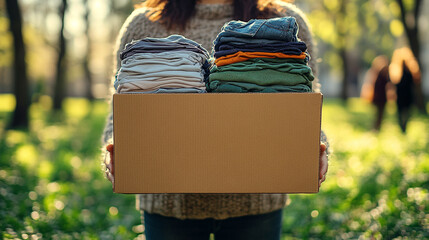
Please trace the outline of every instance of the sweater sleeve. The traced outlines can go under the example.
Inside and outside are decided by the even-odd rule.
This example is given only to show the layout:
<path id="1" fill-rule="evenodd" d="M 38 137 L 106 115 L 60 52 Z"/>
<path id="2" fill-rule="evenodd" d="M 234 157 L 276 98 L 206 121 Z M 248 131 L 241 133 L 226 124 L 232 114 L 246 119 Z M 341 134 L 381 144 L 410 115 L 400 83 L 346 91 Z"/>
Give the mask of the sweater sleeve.
<path id="1" fill-rule="evenodd" d="M 152 22 L 147 18 L 146 14 L 149 10 L 141 8 L 133 11 L 123 24 L 118 35 L 114 48 L 113 57 L 113 70 L 111 82 L 110 87 L 110 112 L 107 118 L 102 138 L 102 145 L 104 146 L 108 144 L 113 143 L 113 111 L 112 99 L 114 91 L 113 85 L 117 71 L 120 69 L 121 65 L 120 56 L 120 52 L 124 49 L 126 44 L 131 42 L 133 40 L 137 40 L 149 36 L 148 33 L 153 32 L 150 28 L 156 28 Z"/>

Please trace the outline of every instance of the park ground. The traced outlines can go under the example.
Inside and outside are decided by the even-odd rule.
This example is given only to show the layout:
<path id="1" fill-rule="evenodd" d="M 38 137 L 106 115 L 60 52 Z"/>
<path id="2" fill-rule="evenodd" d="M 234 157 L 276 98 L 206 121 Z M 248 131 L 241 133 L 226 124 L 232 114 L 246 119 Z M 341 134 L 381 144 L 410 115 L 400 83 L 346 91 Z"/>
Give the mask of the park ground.
<path id="1" fill-rule="evenodd" d="M 111 184 L 104 178 L 101 169 L 100 140 L 109 106 L 103 101 L 90 102 L 84 99 L 72 98 L 64 100 L 64 113 L 51 113 L 52 101 L 48 96 L 42 96 L 30 107 L 31 122 L 29 130 L 7 130 L 7 121 L 11 116 L 14 104 L 13 95 L 0 95 L 0 239 L 132 239 L 142 235 L 144 228 L 140 222 L 140 214 L 135 209 L 135 196 L 112 193 Z M 359 99 L 349 99 L 346 104 L 336 99 L 324 99 L 322 127 L 330 139 L 331 150 L 328 176 L 318 194 L 304 195 L 290 195 L 284 214 L 282 239 L 429 239 L 429 117 L 420 114 L 415 111 L 405 134 L 401 133 L 396 120 L 396 108 L 393 102 L 387 105 L 386 115 L 381 132 L 371 131 L 375 108 Z"/>

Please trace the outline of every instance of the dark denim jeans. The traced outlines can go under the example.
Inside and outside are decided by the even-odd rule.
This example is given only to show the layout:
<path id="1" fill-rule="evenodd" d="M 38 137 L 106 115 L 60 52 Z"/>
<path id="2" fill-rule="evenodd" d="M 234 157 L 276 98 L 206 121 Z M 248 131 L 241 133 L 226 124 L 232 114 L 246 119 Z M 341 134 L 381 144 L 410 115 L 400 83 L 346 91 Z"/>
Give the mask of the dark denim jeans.
<path id="1" fill-rule="evenodd" d="M 190 219 L 182 220 L 172 217 L 167 217 L 155 214 L 144 213 L 145 231 L 147 240 L 208 240 L 211 232 L 215 235 L 215 240 L 247 240 L 251 239 L 266 240 L 279 240 L 280 238 L 282 223 L 282 209 L 270 213 L 231 218 L 223 220 L 208 219 L 198 220 Z"/>
<path id="2" fill-rule="evenodd" d="M 227 23 L 222 27 L 222 31 L 219 33 L 214 42 L 215 47 L 217 45 L 221 38 L 226 37 L 249 38 L 258 39 L 263 39 L 278 40 L 288 42 L 296 42 L 297 38 L 298 26 L 295 17 L 280 17 L 282 18 L 260 19 L 253 19 L 247 22 L 239 21 L 231 21 Z"/>

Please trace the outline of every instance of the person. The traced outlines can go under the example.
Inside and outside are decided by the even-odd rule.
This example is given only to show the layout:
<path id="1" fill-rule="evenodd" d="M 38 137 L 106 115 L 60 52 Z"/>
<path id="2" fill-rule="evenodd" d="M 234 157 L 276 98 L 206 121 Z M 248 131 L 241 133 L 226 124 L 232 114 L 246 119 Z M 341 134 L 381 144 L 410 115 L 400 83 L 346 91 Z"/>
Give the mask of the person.
<path id="1" fill-rule="evenodd" d="M 401 129 L 404 134 L 406 131 L 407 124 L 411 116 L 411 108 L 414 101 L 414 88 L 416 83 L 420 80 L 421 76 L 418 64 L 412 52 L 409 48 L 404 47 L 395 50 L 392 57 L 392 62 L 389 67 L 391 78 L 392 83 L 394 83 L 396 87 L 396 102 L 397 106 L 398 122 Z"/>
<path id="2" fill-rule="evenodd" d="M 210 234 L 214 234 L 216 239 L 280 239 L 283 209 L 287 199 L 287 194 L 139 194 L 137 198 L 145 228 L 146 239 L 208 239 Z M 131 13 L 120 30 L 115 49 L 115 74 L 121 65 L 119 54 L 126 44 L 132 41 L 146 37 L 166 37 L 173 34 L 180 34 L 199 43 L 206 49 L 211 49 L 213 41 L 222 28 L 223 24 L 233 19 L 246 21 L 255 18 L 268 18 L 284 16 L 292 16 L 296 18 L 299 28 L 298 37 L 307 44 L 309 53 L 312 57 L 309 63 L 313 70 L 315 76 L 317 76 L 316 54 L 310 28 L 304 14 L 292 4 L 279 1 L 249 0 L 147 0 Z M 106 174 L 110 181 L 114 182 L 114 170 L 113 147 L 112 143 L 113 129 L 112 112 L 108 117 L 102 141 L 108 151 L 105 158 Z M 328 160 L 329 146 L 326 136 L 321 133 L 319 185 L 325 180 L 328 167 Z M 316 79 L 313 83 L 313 89 L 319 92 L 319 85 Z"/>
<path id="3" fill-rule="evenodd" d="M 371 67 L 368 71 L 365 77 L 365 81 L 362 87 L 361 96 L 363 98 L 370 101 L 376 108 L 376 114 L 375 121 L 373 127 L 374 130 L 379 131 L 381 127 L 385 107 L 388 100 L 388 96 L 387 92 L 390 88 L 389 65 L 389 61 L 387 57 L 383 55 L 375 57 L 373 61 Z"/>

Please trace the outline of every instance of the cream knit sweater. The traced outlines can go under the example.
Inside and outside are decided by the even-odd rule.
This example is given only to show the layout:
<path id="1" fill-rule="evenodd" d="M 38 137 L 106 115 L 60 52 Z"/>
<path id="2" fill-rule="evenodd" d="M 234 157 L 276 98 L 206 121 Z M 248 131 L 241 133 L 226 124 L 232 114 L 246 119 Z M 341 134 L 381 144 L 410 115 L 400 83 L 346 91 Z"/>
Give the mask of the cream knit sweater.
<path id="1" fill-rule="evenodd" d="M 142 194 L 137 196 L 137 205 L 140 210 L 183 219 L 199 219 L 210 218 L 221 219 L 246 215 L 260 214 L 270 212 L 284 207 L 287 198 L 287 194 Z M 147 17 L 148 9 L 140 8 L 133 11 L 122 27 L 118 36 L 115 51 L 115 73 L 120 67 L 119 53 L 127 44 L 133 40 L 137 40 L 146 37 L 166 37 L 173 34 L 180 34 L 199 43 L 210 52 L 212 48 L 212 43 L 224 24 L 232 19 L 233 13 L 233 7 L 229 4 L 196 4 L 195 15 L 190 21 L 187 28 L 183 32 L 173 31 L 168 31 L 158 22 L 152 22 Z M 304 14 L 293 5 L 287 3 L 279 2 L 274 4 L 275 14 L 271 17 L 291 16 L 295 17 L 299 26 L 299 30 L 298 37 L 307 44 L 309 53 L 311 57 L 309 64 L 317 78 L 316 53 L 310 30 L 306 20 Z M 112 114 L 110 114 L 104 131 L 103 142 L 104 145 L 112 142 L 113 132 L 113 121 Z M 313 89 L 319 90 L 317 80 L 313 84 Z M 326 141 L 326 136 L 322 133 L 322 141 Z"/>

